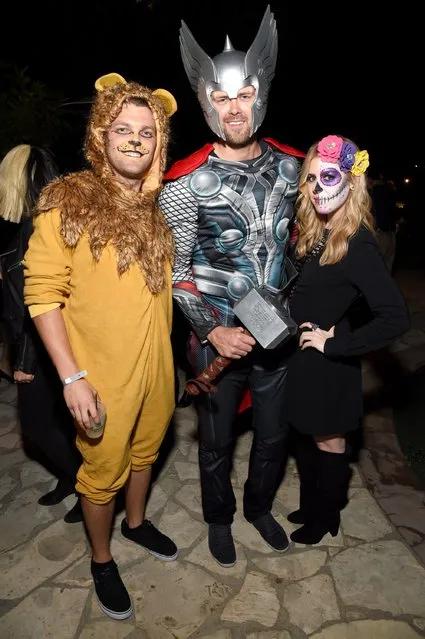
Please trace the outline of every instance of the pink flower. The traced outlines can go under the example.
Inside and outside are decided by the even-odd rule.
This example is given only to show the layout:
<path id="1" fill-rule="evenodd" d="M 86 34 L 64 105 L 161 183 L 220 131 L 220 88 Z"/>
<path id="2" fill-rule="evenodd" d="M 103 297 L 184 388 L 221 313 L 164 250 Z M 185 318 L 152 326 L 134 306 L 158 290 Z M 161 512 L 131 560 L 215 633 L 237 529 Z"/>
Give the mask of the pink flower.
<path id="1" fill-rule="evenodd" d="M 319 142 L 318 147 L 318 152 L 321 159 L 325 162 L 338 163 L 339 158 L 341 153 L 343 142 L 342 138 L 334 135 L 330 135 L 325 137 Z"/>

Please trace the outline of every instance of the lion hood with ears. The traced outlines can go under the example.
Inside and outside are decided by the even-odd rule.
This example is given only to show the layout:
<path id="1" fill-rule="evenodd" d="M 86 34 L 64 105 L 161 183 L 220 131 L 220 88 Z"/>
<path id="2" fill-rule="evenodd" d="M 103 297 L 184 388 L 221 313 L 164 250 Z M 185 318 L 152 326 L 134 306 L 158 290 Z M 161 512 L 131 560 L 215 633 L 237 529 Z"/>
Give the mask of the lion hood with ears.
<path id="1" fill-rule="evenodd" d="M 84 150 L 91 169 L 69 174 L 54 181 L 43 190 L 37 206 L 38 213 L 56 208 L 61 210 L 61 236 L 66 247 L 75 247 L 83 234 L 88 234 L 91 253 L 97 262 L 107 243 L 115 248 L 118 274 L 122 275 L 135 262 L 139 264 L 149 289 L 154 294 L 160 292 L 166 284 L 164 263 L 173 261 L 174 248 L 172 235 L 159 209 L 157 201 L 166 164 L 169 133 L 169 118 L 176 109 L 175 100 L 171 94 L 161 89 L 154 91 L 132 82 L 127 82 L 115 73 L 99 79 L 95 85 L 98 90 L 90 115 Z M 144 100 L 152 112 L 156 126 L 157 142 L 153 160 L 143 179 L 141 190 L 137 193 L 123 186 L 113 174 L 106 154 L 106 138 L 108 130 L 121 111 L 125 102 L 135 98 Z"/>

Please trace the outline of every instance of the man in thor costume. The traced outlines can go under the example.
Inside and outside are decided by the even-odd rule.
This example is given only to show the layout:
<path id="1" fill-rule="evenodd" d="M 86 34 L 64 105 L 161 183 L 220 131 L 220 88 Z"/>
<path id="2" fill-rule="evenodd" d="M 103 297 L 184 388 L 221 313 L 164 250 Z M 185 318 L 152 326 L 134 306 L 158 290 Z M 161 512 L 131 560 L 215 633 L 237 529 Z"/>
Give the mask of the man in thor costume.
<path id="1" fill-rule="evenodd" d="M 182 22 L 180 40 L 183 63 L 192 88 L 196 92 L 207 122 L 217 138 L 189 157 L 176 163 L 164 178 L 168 181 L 160 197 L 160 206 L 175 236 L 176 258 L 173 279 L 173 297 L 191 325 L 190 351 L 193 368 L 198 375 L 218 354 L 234 360 L 219 379 L 216 394 L 201 394 L 197 401 L 199 424 L 199 457 L 204 517 L 209 526 L 209 549 L 218 563 L 229 567 L 235 565 L 236 555 L 231 529 L 236 503 L 230 477 L 234 422 L 246 388 L 250 389 L 254 433 L 243 503 L 245 517 L 275 551 L 282 552 L 288 548 L 287 535 L 270 513 L 286 453 L 287 429 L 281 417 L 288 348 L 265 352 L 244 330 L 233 313 L 232 305 L 254 286 L 264 285 L 275 295 L 287 287 L 292 275 L 286 256 L 290 240 L 298 182 L 300 152 L 268 138 L 258 138 L 256 134 L 265 117 L 270 84 L 274 75 L 277 53 L 277 32 L 274 17 L 268 6 L 254 41 L 247 53 L 235 50 L 227 36 L 223 52 L 211 59 L 197 43 L 186 25 Z"/>

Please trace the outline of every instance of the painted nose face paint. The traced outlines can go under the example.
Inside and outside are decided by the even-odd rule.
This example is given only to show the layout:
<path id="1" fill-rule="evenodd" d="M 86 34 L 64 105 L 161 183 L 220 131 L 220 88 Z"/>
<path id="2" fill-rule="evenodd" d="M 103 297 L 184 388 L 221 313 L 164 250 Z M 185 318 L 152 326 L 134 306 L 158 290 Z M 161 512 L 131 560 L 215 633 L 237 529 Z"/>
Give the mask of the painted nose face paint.
<path id="1" fill-rule="evenodd" d="M 314 189 L 312 193 L 312 198 L 315 209 L 317 213 L 327 215 L 334 212 L 344 204 L 348 197 L 350 189 L 349 181 L 346 175 L 339 170 L 338 166 L 333 163 L 320 162 L 319 167 L 319 175 Z"/>
<path id="2" fill-rule="evenodd" d="M 120 152 L 138 152 L 142 155 L 148 154 L 149 152 L 150 151 L 139 142 L 135 141 L 128 141 L 130 142 L 125 142 L 121 144 L 117 147 Z"/>

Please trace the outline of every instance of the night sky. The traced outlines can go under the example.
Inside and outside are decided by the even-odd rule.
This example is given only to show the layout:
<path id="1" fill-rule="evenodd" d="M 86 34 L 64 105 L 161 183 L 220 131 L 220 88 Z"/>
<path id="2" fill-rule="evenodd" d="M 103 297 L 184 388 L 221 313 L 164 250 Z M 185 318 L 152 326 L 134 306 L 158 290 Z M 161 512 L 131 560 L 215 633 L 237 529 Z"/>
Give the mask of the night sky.
<path id="1" fill-rule="evenodd" d="M 279 37 L 278 63 L 269 101 L 269 109 L 261 132 L 303 150 L 325 134 L 338 133 L 345 135 L 369 150 L 373 163 L 396 175 L 412 170 L 415 164 L 424 165 L 423 101 L 418 98 L 423 85 L 422 23 L 406 3 L 373 14 L 367 10 L 367 3 L 307 3 L 277 0 L 269 2 L 276 18 Z M 162 87 L 171 91 L 178 101 L 179 111 L 173 118 L 173 141 L 170 151 L 172 161 L 197 149 L 212 138 L 184 72 L 179 53 L 178 33 L 181 19 L 185 20 L 197 40 L 211 57 L 222 51 L 227 32 L 234 47 L 246 51 L 254 38 L 268 0 L 185 1 L 173 0 L 115 0 L 76 0 L 66 3 L 39 0 L 31 3 L 8 3 L 11 13 L 7 23 L 3 20 L 1 60 L 27 68 L 28 75 L 59 89 L 70 101 L 91 97 L 96 77 L 112 71 L 153 88 Z M 66 143 L 70 167 L 75 168 L 77 153 L 81 145 L 88 108 L 82 106 Z"/>

